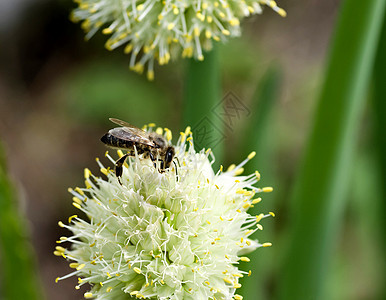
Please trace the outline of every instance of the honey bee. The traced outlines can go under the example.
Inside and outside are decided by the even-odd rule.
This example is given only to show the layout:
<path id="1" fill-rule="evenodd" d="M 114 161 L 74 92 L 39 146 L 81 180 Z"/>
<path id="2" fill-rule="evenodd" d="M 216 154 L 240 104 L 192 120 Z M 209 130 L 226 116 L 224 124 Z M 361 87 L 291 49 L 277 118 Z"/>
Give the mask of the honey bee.
<path id="1" fill-rule="evenodd" d="M 154 132 L 147 132 L 124 121 L 113 118 L 109 118 L 110 121 L 121 126 L 110 130 L 101 138 L 101 141 L 111 148 L 115 148 L 127 150 L 127 153 L 125 154 L 115 162 L 115 173 L 118 178 L 119 182 L 123 172 L 123 168 L 122 167 L 127 157 L 135 156 L 136 151 L 139 155 L 143 154 L 143 158 L 150 158 L 156 168 L 157 168 L 157 161 L 159 161 L 159 172 L 162 173 L 167 169 L 168 169 L 173 161 L 175 154 L 175 148 L 162 136 Z"/>

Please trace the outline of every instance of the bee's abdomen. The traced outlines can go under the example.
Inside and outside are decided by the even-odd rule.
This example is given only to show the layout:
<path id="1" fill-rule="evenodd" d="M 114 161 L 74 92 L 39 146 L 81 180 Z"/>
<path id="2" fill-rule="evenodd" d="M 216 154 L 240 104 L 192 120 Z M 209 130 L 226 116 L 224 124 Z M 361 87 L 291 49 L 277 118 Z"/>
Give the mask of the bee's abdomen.
<path id="1" fill-rule="evenodd" d="M 108 133 L 106 133 L 103 137 L 102 135 L 101 141 L 107 145 L 108 146 L 118 148 L 129 149 L 133 149 L 133 142 L 128 140 L 120 139 Z"/>

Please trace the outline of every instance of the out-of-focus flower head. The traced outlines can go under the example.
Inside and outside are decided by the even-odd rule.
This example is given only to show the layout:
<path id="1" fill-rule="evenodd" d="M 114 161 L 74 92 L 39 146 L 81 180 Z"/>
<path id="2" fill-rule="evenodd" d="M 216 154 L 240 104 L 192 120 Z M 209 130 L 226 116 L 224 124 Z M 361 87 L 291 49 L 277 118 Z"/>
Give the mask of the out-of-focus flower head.
<path id="1" fill-rule="evenodd" d="M 79 4 L 70 17 L 74 22 L 82 21 L 82 28 L 87 32 L 86 39 L 91 38 L 99 29 L 105 34 L 111 35 L 105 45 L 107 49 L 112 50 L 124 44 L 124 53 L 131 53 L 130 62 L 130 67 L 141 74 L 147 64 L 147 76 L 150 81 L 154 78 L 154 59 L 161 65 L 168 63 L 171 57 L 194 57 L 199 60 L 204 60 L 203 50 L 211 50 L 213 41 L 223 41 L 230 37 L 240 36 L 240 21 L 245 17 L 255 14 L 260 14 L 264 5 L 268 6 L 282 16 L 286 15 L 285 11 L 277 6 L 276 1 L 260 0 L 242 0 L 238 1 L 220 0 L 127 0 L 74 0 Z"/>
<path id="2" fill-rule="evenodd" d="M 237 166 L 233 165 L 224 172 L 222 168 L 215 174 L 212 167 L 214 157 L 210 149 L 198 152 L 194 150 L 190 128 L 181 134 L 176 147 L 177 173 L 175 166 L 161 173 L 154 166 L 150 159 L 144 159 L 137 155 L 124 164 L 121 186 L 114 172 L 107 168 L 97 159 L 103 177 L 92 175 L 89 169 L 85 170 L 85 188 L 77 188 L 69 190 L 73 197 L 73 205 L 85 214 L 88 220 L 75 215 L 68 218 L 68 225 L 61 221 L 58 225 L 72 231 L 72 236 L 59 238 L 58 244 L 70 243 L 72 247 L 66 248 L 57 245 L 54 254 L 65 258 L 70 261 L 70 266 L 74 271 L 62 277 L 57 278 L 57 281 L 73 276 L 78 277 L 77 290 L 84 284 L 90 284 L 93 288 L 84 294 L 85 298 L 125 300 L 131 296 L 143 299 L 182 299 L 186 300 L 231 299 L 241 300 L 242 296 L 235 294 L 237 288 L 241 287 L 239 280 L 242 276 L 250 275 L 250 271 L 239 270 L 238 266 L 240 261 L 250 261 L 245 255 L 259 247 L 268 247 L 271 243 L 262 243 L 250 238 L 251 234 L 262 229 L 261 219 L 274 213 L 251 216 L 247 211 L 262 200 L 255 194 L 272 191 L 270 187 L 258 188 L 253 185 L 261 178 L 257 171 L 250 175 L 242 176 L 244 165 L 256 154 L 253 152 Z M 172 133 L 167 129 L 163 135 L 170 141 Z M 107 157 L 114 163 L 114 159 L 106 152 Z M 118 150 L 119 157 L 124 154 Z M 160 127 L 157 132 L 162 133 Z"/>

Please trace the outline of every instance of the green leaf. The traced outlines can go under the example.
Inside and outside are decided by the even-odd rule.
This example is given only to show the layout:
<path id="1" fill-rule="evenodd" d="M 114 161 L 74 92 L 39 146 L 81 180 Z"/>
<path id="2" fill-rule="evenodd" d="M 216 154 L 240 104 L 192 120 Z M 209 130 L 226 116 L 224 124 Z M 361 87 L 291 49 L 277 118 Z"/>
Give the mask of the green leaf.
<path id="1" fill-rule="evenodd" d="M 352 156 L 362 108 L 366 98 L 365 94 L 372 69 L 385 6 L 385 0 L 369 0 L 365 1 L 345 0 L 342 4 L 324 83 L 318 104 L 310 137 L 292 200 L 292 209 L 290 217 L 291 227 L 288 250 L 285 254 L 284 264 L 282 268 L 282 279 L 279 289 L 279 299 L 325 299 L 325 292 L 324 288 L 329 265 L 339 229 L 351 170 Z"/>
<path id="2" fill-rule="evenodd" d="M 34 258 L 34 252 L 28 238 L 26 221 L 23 219 L 16 206 L 16 199 L 14 190 L 12 185 L 8 178 L 5 163 L 5 156 L 0 143 L 0 253 L 1 267 L 0 271 L 2 282 L 2 296 L 7 300 L 18 300 L 22 299 L 35 300 L 39 300 L 43 299 Z"/>

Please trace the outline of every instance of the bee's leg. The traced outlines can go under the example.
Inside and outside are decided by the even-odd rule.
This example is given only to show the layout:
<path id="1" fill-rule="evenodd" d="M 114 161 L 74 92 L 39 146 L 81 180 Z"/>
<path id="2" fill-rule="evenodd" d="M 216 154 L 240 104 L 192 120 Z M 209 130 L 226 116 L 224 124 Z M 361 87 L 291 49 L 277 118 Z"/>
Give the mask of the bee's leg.
<path id="1" fill-rule="evenodd" d="M 153 163 L 155 168 L 157 168 L 156 161 L 155 163 L 156 160 L 151 152 L 149 152 L 149 156 Z"/>
<path id="2" fill-rule="evenodd" d="M 129 155 L 130 154 L 125 154 L 115 162 L 115 173 L 117 177 L 120 184 L 122 185 L 121 180 L 120 181 L 123 172 L 123 168 L 122 167 L 126 159 Z"/>
<path id="3" fill-rule="evenodd" d="M 175 169 L 177 181 L 179 181 L 178 173 L 177 169 L 177 165 L 174 159 L 173 162 L 174 166 L 175 164 Z"/>

